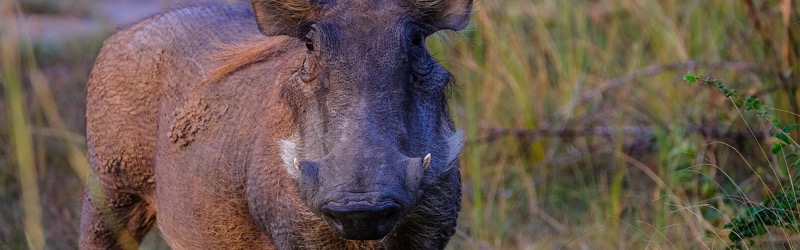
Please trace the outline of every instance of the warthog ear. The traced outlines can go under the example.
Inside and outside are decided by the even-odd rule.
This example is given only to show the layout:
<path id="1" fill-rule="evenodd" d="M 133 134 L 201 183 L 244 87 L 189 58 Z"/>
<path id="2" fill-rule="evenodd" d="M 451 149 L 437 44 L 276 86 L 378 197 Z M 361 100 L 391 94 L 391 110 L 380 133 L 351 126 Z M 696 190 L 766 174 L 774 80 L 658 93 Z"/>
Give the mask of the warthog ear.
<path id="1" fill-rule="evenodd" d="M 322 6 L 327 1 L 323 0 L 250 0 L 256 16 L 256 21 L 259 29 L 265 36 L 285 35 L 295 37 L 303 37 L 308 31 L 320 11 Z"/>
<path id="2" fill-rule="evenodd" d="M 413 5 L 423 20 L 427 22 L 437 30 L 447 29 L 454 30 L 462 30 L 468 25 L 471 13 L 472 5 L 473 0 L 411 0 Z"/>

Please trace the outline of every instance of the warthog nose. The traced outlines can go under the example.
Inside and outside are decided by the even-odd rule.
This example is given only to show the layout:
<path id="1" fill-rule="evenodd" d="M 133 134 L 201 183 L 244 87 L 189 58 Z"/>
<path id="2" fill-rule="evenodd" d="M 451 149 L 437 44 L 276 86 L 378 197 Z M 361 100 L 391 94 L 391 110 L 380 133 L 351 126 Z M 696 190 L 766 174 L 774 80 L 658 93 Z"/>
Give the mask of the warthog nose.
<path id="1" fill-rule="evenodd" d="M 379 206 L 360 203 L 358 204 L 335 205 L 329 204 L 322 207 L 322 212 L 325 219 L 344 238 L 350 240 L 377 240 L 382 238 L 392 230 L 399 219 L 399 215 L 401 210 L 400 206 L 394 203 L 378 205 Z"/>

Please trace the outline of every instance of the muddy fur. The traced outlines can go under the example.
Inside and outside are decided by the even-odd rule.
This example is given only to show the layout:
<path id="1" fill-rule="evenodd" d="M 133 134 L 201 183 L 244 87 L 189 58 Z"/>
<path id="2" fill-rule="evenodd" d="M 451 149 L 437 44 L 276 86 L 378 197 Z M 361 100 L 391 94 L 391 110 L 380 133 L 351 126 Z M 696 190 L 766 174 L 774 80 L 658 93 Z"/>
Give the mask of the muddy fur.
<path id="1" fill-rule="evenodd" d="M 80 243 L 82 249 L 114 249 L 135 247 L 155 223 L 171 247 L 178 249 L 443 249 L 454 233 L 461 197 L 458 157 L 462 146 L 462 133 L 455 130 L 447 109 L 445 89 L 454 80 L 413 38 L 419 29 L 426 36 L 440 29 L 461 29 L 468 23 L 471 0 L 405 1 L 338 0 L 296 1 L 255 0 L 248 4 L 208 4 L 183 8 L 159 14 L 118 32 L 104 43 L 87 85 L 87 138 L 92 174 L 83 206 Z M 374 241 L 344 240 L 319 209 L 334 197 L 349 197 L 362 192 L 377 195 L 353 198 L 359 201 L 391 198 L 401 209 L 401 216 Z M 322 168 L 312 183 L 308 172 L 299 171 L 293 163 L 298 160 Z M 421 158 L 431 153 L 430 167 L 422 168 Z M 341 204 L 350 200 L 333 200 Z"/>

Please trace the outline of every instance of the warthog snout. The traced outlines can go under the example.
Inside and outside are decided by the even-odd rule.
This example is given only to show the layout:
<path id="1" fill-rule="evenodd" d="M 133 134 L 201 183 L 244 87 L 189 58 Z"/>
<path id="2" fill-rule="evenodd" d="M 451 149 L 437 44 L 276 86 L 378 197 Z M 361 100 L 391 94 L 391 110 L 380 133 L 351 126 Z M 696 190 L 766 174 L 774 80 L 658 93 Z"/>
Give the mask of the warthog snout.
<path id="1" fill-rule="evenodd" d="M 310 209 L 331 226 L 342 238 L 350 240 L 378 240 L 390 233 L 415 206 L 421 195 L 421 184 L 429 156 L 410 158 L 394 150 L 396 153 L 384 153 L 392 151 L 373 148 L 365 151 L 369 154 L 356 154 L 349 150 L 334 151 L 318 162 L 304 161 L 296 161 L 296 166 L 301 173 L 299 180 L 300 186 Z"/>
<path id="2" fill-rule="evenodd" d="M 323 218 L 345 239 L 356 240 L 374 240 L 381 239 L 392 230 L 399 220 L 401 208 L 398 204 L 390 201 L 382 204 L 373 204 L 361 202 L 353 202 L 342 205 L 332 202 L 322 207 Z"/>

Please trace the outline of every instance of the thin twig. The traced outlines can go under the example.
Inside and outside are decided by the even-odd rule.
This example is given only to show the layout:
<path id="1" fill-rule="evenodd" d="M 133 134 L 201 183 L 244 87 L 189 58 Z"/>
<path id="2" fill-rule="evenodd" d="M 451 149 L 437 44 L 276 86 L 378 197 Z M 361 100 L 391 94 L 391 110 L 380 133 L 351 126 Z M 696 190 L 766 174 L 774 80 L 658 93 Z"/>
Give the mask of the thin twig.
<path id="1" fill-rule="evenodd" d="M 473 247 L 477 249 L 484 250 L 488 250 L 492 249 L 487 243 L 481 240 L 476 239 L 468 234 L 462 230 L 458 228 L 456 228 L 456 235 L 464 239 Z"/>
<path id="2" fill-rule="evenodd" d="M 49 137 L 62 139 L 66 141 L 69 141 L 75 144 L 80 145 L 85 145 L 86 141 L 84 136 L 80 134 L 75 133 L 68 130 L 39 126 L 30 126 L 30 130 L 32 134 Z"/>
<path id="3" fill-rule="evenodd" d="M 550 129 L 546 128 L 538 129 L 514 128 L 491 127 L 487 128 L 480 128 L 479 131 L 482 137 L 469 141 L 468 144 L 473 145 L 491 143 L 506 137 L 514 137 L 524 141 L 530 141 L 536 138 L 545 137 L 575 138 L 578 137 L 607 137 L 621 135 L 630 137 L 646 141 L 655 137 L 655 132 L 653 128 L 649 126 L 626 126 L 618 127 L 599 126 L 595 127 L 591 127 L 564 129 Z M 685 128 L 686 133 L 697 133 L 703 136 L 711 138 L 731 138 L 735 140 L 753 138 L 754 135 L 746 132 L 725 130 L 706 126 L 698 126 L 692 125 Z M 766 136 L 759 134 L 755 134 L 755 139 L 760 140 Z"/>
<path id="4" fill-rule="evenodd" d="M 652 65 L 607 81 L 601 84 L 597 87 L 585 92 L 576 99 L 572 100 L 571 102 L 560 109 L 559 114 L 560 117 L 567 117 L 575 107 L 591 99 L 595 98 L 608 91 L 617 88 L 635 80 L 656 75 L 664 72 L 680 70 L 680 71 L 693 70 L 698 68 L 715 69 L 723 69 L 737 71 L 751 71 L 759 69 L 758 65 L 752 63 L 742 62 L 715 62 L 693 61 L 688 61 L 684 62 L 677 62 L 668 64 L 656 65 Z"/>

